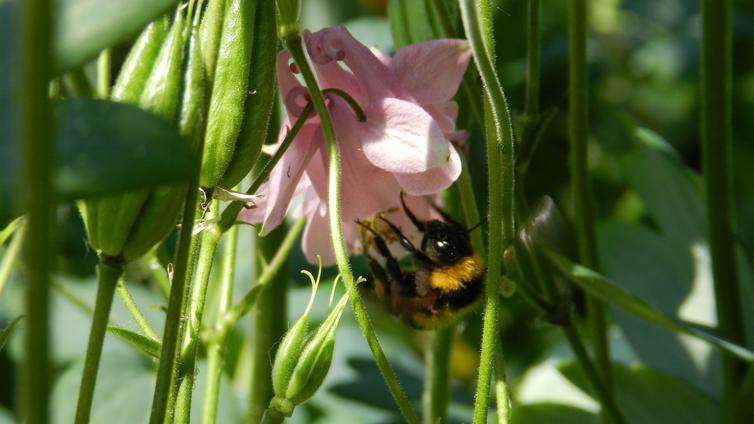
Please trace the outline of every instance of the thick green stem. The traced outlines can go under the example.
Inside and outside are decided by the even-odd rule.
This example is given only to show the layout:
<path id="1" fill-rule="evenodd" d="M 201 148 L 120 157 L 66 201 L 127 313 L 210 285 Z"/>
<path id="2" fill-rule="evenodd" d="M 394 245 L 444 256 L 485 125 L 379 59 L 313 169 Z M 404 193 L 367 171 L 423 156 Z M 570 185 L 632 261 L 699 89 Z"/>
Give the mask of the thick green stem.
<path id="1" fill-rule="evenodd" d="M 626 422 L 619 410 L 613 399 L 612 392 L 605 386 L 604 382 L 597 369 L 592 362 L 582 342 L 577 330 L 573 324 L 563 327 L 564 333 L 577 359 L 581 365 L 595 392 L 600 401 L 604 412 L 617 424 L 625 424 Z"/>
<path id="2" fill-rule="evenodd" d="M 580 263 L 592 269 L 599 270 L 599 263 L 595 231 L 595 216 L 591 184 L 588 166 L 588 138 L 589 132 L 588 109 L 589 88 L 588 83 L 587 54 L 587 0 L 571 0 L 569 10 L 569 124 L 571 187 L 573 199 L 573 215 L 577 233 Z M 610 358 L 605 310 L 603 305 L 593 297 L 587 296 L 587 318 L 590 326 L 593 348 L 598 369 L 608 391 L 612 391 L 610 372 Z"/>
<path id="3" fill-rule="evenodd" d="M 744 338 L 736 256 L 732 204 L 731 130 L 732 84 L 732 0 L 701 0 L 702 24 L 702 60 L 701 64 L 702 96 L 701 131 L 704 181 L 706 198 L 708 234 L 714 282 L 718 327 L 721 335 L 734 342 L 742 342 Z M 740 384 L 744 365 L 730 354 L 722 353 L 723 377 L 723 395 L 726 421 L 731 421 L 734 396 Z"/>
<path id="4" fill-rule="evenodd" d="M 474 412 L 474 424 L 486 423 L 493 366 L 493 359 L 497 334 L 497 312 L 503 247 L 511 244 L 515 231 L 514 206 L 515 180 L 514 171 L 515 158 L 514 153 L 515 143 L 507 101 L 490 56 L 492 49 L 491 33 L 487 30 L 492 26 L 488 3 L 484 2 L 478 3 L 471 0 L 460 0 L 459 4 L 465 31 L 469 40 L 478 70 L 482 80 L 490 114 L 484 114 L 491 119 L 490 125 L 486 125 L 488 173 L 489 228 L 486 282 L 485 291 L 484 322 L 482 332 L 482 345 Z"/>
<path id="5" fill-rule="evenodd" d="M 265 284 L 261 290 L 251 314 L 252 325 L 251 332 L 251 354 L 252 360 L 249 384 L 249 405 L 247 413 L 247 422 L 259 422 L 273 397 L 273 392 L 271 376 L 272 366 L 270 359 L 275 357 L 276 346 L 287 329 L 287 315 L 286 300 L 288 275 L 284 272 L 275 272 L 275 277 L 268 281 L 260 279 L 255 284 Z M 281 246 L 287 231 L 284 225 L 264 237 L 256 239 L 257 251 L 261 253 L 264 259 L 258 257 L 257 270 L 261 270 L 263 261 L 272 259 Z M 282 263 L 275 265 L 280 269 L 285 269 L 287 263 L 285 259 Z"/>
<path id="6" fill-rule="evenodd" d="M 23 364 L 19 388 L 22 416 L 25 422 L 31 424 L 48 422 L 49 414 L 50 365 L 48 351 L 49 334 L 48 330 L 49 276 L 55 257 L 52 249 L 54 210 L 51 174 L 55 156 L 52 135 L 52 110 L 48 95 L 49 71 L 52 67 L 50 56 L 51 46 L 51 0 L 17 2 L 21 14 L 20 31 L 21 48 L 18 74 L 20 78 L 19 93 L 19 131 L 21 151 L 21 203 L 28 215 L 27 231 L 23 247 L 23 258 L 25 266 L 26 310 Z"/>
<path id="7" fill-rule="evenodd" d="M 322 124 L 322 128 L 327 146 L 329 166 L 328 191 L 328 215 L 334 253 L 339 272 L 346 287 L 357 322 L 371 350 L 382 375 L 405 420 L 410 423 L 420 423 L 407 397 L 401 388 L 399 382 L 382 349 L 370 322 L 355 283 L 348 259 L 343 239 L 341 223 L 340 192 L 340 159 L 334 131 L 328 111 L 314 75 L 304 53 L 300 36 L 297 32 L 283 36 L 282 42 L 291 54 L 303 77 L 313 104 Z"/>
<path id="8" fill-rule="evenodd" d="M 179 423 L 188 422 L 190 413 L 193 390 L 195 379 L 196 360 L 200 342 L 199 338 L 212 265 L 217 247 L 222 234 L 214 223 L 218 216 L 219 210 L 219 201 L 213 200 L 205 219 L 212 224 L 207 226 L 200 234 L 201 244 L 199 255 L 194 271 L 190 297 L 186 314 L 188 320 L 183 330 L 181 355 L 177 360 L 176 367 L 182 374 L 177 375 L 178 389 L 175 408 L 175 421 Z"/>
<path id="9" fill-rule="evenodd" d="M 121 300 L 137 325 L 141 330 L 145 336 L 154 340 L 159 340 L 159 336 L 155 332 L 138 307 L 138 306 L 122 280 L 117 285 L 117 292 Z"/>
<path id="10" fill-rule="evenodd" d="M 100 359 L 109 317 L 116 286 L 123 273 L 123 264 L 120 259 L 105 256 L 101 256 L 98 266 L 98 286 L 95 306 L 86 354 L 75 418 L 75 424 L 83 424 L 89 422 L 92 403 Z"/>
<path id="11" fill-rule="evenodd" d="M 201 162 L 200 156 L 195 164 L 195 174 L 188 188 L 178 242 L 175 260 L 175 268 L 168 301 L 168 308 L 162 342 L 162 346 L 150 418 L 150 424 L 163 424 L 165 421 L 169 398 L 173 391 L 174 381 L 173 377 L 178 375 L 177 353 L 181 334 L 181 323 L 184 310 L 184 301 L 187 283 L 190 273 L 188 273 L 190 255 L 192 244 L 192 235 L 198 202 L 199 186 L 199 169 Z M 202 152 L 204 141 L 202 137 L 196 151 Z"/>
<path id="12" fill-rule="evenodd" d="M 533 142 L 533 138 L 539 114 L 540 70 L 541 48 L 540 21 L 540 0 L 528 0 L 527 39 L 527 60 L 526 87 L 524 107 L 524 118 L 522 123 L 521 138 L 521 143 L 525 144 L 529 144 Z"/>
<path id="13" fill-rule="evenodd" d="M 423 422 L 426 424 L 447 423 L 447 409 L 449 393 L 450 367 L 450 354 L 455 326 L 434 331 L 430 335 L 430 344 L 425 354 L 425 377 L 423 399 Z"/>
<path id="14" fill-rule="evenodd" d="M 207 342 L 207 381 L 204 396 L 204 406 L 202 412 L 202 424 L 213 424 L 216 419 L 220 385 L 223 370 L 225 347 L 225 339 Z M 219 291 L 220 295 L 218 302 L 217 318 L 221 317 L 229 308 L 232 302 L 233 286 L 237 250 L 238 226 L 233 226 L 228 232 L 224 243 L 220 265 Z"/>

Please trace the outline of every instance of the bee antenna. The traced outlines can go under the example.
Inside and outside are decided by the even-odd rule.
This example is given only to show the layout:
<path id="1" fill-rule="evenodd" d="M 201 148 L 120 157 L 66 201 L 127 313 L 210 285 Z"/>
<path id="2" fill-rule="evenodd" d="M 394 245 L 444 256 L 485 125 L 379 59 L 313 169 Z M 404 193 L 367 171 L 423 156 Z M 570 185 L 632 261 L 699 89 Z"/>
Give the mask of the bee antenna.
<path id="1" fill-rule="evenodd" d="M 400 193 L 400 198 L 401 204 L 405 212 L 411 221 L 416 227 L 420 232 L 425 232 L 426 225 L 423 221 L 419 220 L 407 206 L 405 202 L 404 195 L 405 194 L 402 190 Z"/>
<path id="2" fill-rule="evenodd" d="M 468 233 L 469 233 L 479 227 L 486 222 L 486 218 L 484 219 L 482 219 L 479 223 L 468 229 L 463 232 Z"/>

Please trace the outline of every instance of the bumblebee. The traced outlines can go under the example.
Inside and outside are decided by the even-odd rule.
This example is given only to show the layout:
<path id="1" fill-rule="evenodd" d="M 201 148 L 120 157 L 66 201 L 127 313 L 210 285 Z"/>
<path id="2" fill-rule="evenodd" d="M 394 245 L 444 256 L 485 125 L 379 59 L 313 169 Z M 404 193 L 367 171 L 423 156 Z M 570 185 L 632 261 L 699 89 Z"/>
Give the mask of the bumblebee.
<path id="1" fill-rule="evenodd" d="M 472 251 L 469 234 L 474 228 L 466 229 L 437 207 L 444 220 L 419 220 L 407 206 L 401 193 L 401 204 L 406 214 L 422 235 L 420 250 L 409 240 L 394 223 L 382 216 L 375 218 L 387 225 L 385 235 L 365 222 L 357 221 L 372 237 L 363 249 L 373 276 L 373 286 L 377 299 L 387 307 L 388 311 L 410 326 L 419 329 L 435 329 L 447 326 L 475 307 L 482 295 L 485 267 L 482 259 Z M 402 269 L 398 261 L 389 250 L 386 240 L 395 239 L 411 254 L 413 267 Z M 370 252 L 372 246 L 384 260 L 384 267 Z"/>

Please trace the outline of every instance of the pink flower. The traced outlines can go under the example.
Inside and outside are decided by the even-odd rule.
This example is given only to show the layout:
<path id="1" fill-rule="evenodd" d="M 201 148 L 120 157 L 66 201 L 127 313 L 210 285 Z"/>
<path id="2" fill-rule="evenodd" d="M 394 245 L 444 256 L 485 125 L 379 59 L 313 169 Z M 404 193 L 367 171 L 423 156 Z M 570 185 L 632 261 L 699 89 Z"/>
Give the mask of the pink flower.
<path id="1" fill-rule="evenodd" d="M 354 98 L 366 116 L 365 122 L 360 122 L 345 100 L 333 93 L 325 96 L 335 131 L 341 159 L 341 199 L 344 236 L 349 242 L 357 239 L 354 221 L 398 207 L 400 190 L 408 193 L 407 199 L 438 193 L 458 178 L 461 170 L 460 158 L 450 141 L 463 139 L 465 133 L 454 130 L 457 108 L 451 99 L 457 90 L 470 58 L 470 50 L 465 40 L 435 40 L 404 47 L 392 58 L 372 51 L 354 39 L 344 27 L 338 27 L 305 34 L 305 43 L 321 88 L 338 88 Z M 238 220 L 250 223 L 262 223 L 261 235 L 266 234 L 282 222 L 295 193 L 304 194 L 305 199 L 299 212 L 309 216 L 302 248 L 311 261 L 318 253 L 328 262 L 333 259 L 327 222 L 327 153 L 319 118 L 314 114 L 306 122 L 265 183 L 256 194 L 263 196 L 256 208 L 243 211 Z M 277 58 L 277 73 L 281 94 L 288 114 L 278 138 L 281 142 L 294 120 L 298 119 L 308 101 L 306 90 L 297 79 L 287 51 L 282 51 Z M 429 208 L 409 199 L 419 209 L 416 214 L 427 217 Z M 413 227 L 405 226 L 404 231 L 416 231 Z"/>

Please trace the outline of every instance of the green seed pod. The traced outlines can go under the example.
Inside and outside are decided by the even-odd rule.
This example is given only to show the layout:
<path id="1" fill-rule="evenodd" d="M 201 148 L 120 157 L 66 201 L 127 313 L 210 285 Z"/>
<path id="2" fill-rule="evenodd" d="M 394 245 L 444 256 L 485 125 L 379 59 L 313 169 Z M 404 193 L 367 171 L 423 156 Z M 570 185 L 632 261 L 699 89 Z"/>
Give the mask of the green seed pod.
<path id="1" fill-rule="evenodd" d="M 321 385 L 329 370 L 332 360 L 335 341 L 335 335 L 339 321 L 348 298 L 344 295 L 340 302 L 330 313 L 314 334 L 307 342 L 301 353 L 290 379 L 286 392 L 285 398 L 297 405 L 311 397 Z"/>
<path id="2" fill-rule="evenodd" d="M 210 84 L 214 81 L 215 70 L 217 61 L 218 49 L 220 38 L 222 32 L 224 12 L 226 4 L 226 0 L 210 0 L 204 13 L 200 27 L 200 39 L 204 69 Z"/>
<path id="3" fill-rule="evenodd" d="M 182 103 L 178 119 L 182 134 L 196 147 L 203 132 L 206 112 L 206 86 L 204 77 L 199 44 L 196 39 L 196 30 L 192 27 L 189 39 L 189 54 L 187 66 L 182 78 L 181 69 L 184 62 L 184 49 L 186 40 L 181 35 L 182 31 L 177 18 L 171 33 L 173 44 L 165 43 L 168 57 L 163 68 L 156 66 L 153 75 L 160 84 L 147 84 L 147 88 L 162 85 L 163 92 L 145 90 L 142 104 L 174 121 L 178 112 L 178 102 Z M 181 184 L 159 187 L 153 190 L 135 222 L 123 251 L 123 255 L 126 260 L 138 258 L 144 254 L 173 228 L 186 195 L 187 185 Z M 183 93 L 183 102 L 180 94 L 181 86 L 185 86 Z"/>
<path id="4" fill-rule="evenodd" d="M 254 32 L 254 22 L 257 0 L 228 0 L 221 36 L 210 100 L 200 183 L 205 187 L 214 187 L 220 181 L 232 159 L 237 138 L 241 130 L 245 108 Z"/>
<path id="5" fill-rule="evenodd" d="M 312 294 L 306 309 L 302 315 L 291 328 L 287 331 L 280 344 L 277 350 L 273 364 L 272 375 L 273 391 L 278 396 L 282 396 L 286 393 L 289 381 L 303 348 L 303 343 L 307 330 L 312 307 L 321 274 L 321 265 L 316 279 L 307 271 L 301 271 L 309 277 L 312 283 Z"/>
<path id="6" fill-rule="evenodd" d="M 107 197 L 88 203 L 86 208 L 88 216 L 95 209 L 97 234 L 96 241 L 92 240 L 92 245 L 102 253 L 113 256 L 121 256 L 128 260 L 134 259 L 144 254 L 156 243 L 163 238 L 174 224 L 179 211 L 182 200 L 185 196 L 185 186 L 171 186 L 148 190 L 140 190 L 120 195 Z M 175 122 L 181 98 L 182 70 L 184 59 L 185 39 L 183 35 L 183 14 L 178 12 L 169 33 L 164 41 L 145 81 L 141 84 L 136 78 L 122 77 L 117 81 L 129 84 L 128 90 L 121 88 L 113 92 L 120 100 L 133 101 L 136 97 L 136 90 L 140 85 L 143 89 L 138 97 L 140 107 L 152 111 L 171 122 Z M 93 221 L 89 217 L 90 223 L 89 228 L 93 228 Z M 145 48 L 141 52 L 152 52 Z M 141 59 L 134 55 L 134 60 Z"/>
<path id="7" fill-rule="evenodd" d="M 251 64 L 248 87 L 249 94 L 246 100 L 244 123 L 242 130 L 237 140 L 231 161 L 227 168 L 218 185 L 225 188 L 232 188 L 241 181 L 254 165 L 260 156 L 262 146 L 269 130 L 276 89 L 275 59 L 277 51 L 276 24 L 273 1 L 265 0 L 258 3 L 255 20 Z"/>
<path id="8" fill-rule="evenodd" d="M 122 195 L 108 196 L 93 201 L 81 202 L 81 208 L 90 243 L 96 249 L 110 256 L 115 256 L 119 255 L 131 225 L 138 211 L 124 209 L 129 205 L 143 201 L 147 193 L 142 190 Z M 170 28 L 166 15 L 152 23 L 141 33 L 127 57 L 123 65 L 111 95 L 113 100 L 137 104 Z M 100 215 L 107 217 L 101 220 Z"/>

